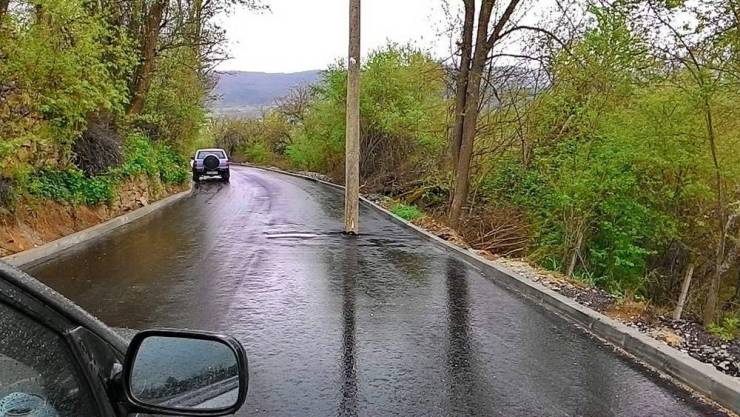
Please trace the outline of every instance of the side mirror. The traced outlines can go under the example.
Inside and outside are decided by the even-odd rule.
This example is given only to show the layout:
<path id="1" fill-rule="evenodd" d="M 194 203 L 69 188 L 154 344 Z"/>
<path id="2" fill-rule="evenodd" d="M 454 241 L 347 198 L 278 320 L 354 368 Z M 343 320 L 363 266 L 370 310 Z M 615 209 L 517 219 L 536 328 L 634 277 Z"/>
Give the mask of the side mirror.
<path id="1" fill-rule="evenodd" d="M 191 161 L 194 161 L 195 159 L 194 155 L 193 157 L 192 155 L 190 158 Z"/>
<path id="2" fill-rule="evenodd" d="M 240 343 L 231 337 L 205 332 L 189 332 L 173 330 L 148 330 L 135 335 L 128 348 L 122 376 L 125 399 L 130 412 L 186 416 L 220 416 L 234 413 L 242 406 L 246 399 L 248 383 L 248 367 L 246 354 Z"/>

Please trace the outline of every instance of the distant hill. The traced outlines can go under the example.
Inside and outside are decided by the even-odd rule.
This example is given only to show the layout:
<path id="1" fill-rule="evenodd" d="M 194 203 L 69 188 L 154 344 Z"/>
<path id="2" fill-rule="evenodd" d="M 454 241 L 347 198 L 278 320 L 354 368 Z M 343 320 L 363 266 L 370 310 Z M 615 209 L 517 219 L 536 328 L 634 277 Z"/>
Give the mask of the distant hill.
<path id="1" fill-rule="evenodd" d="M 212 111 L 217 114 L 240 114 L 251 116 L 259 114 L 259 109 L 273 106 L 276 99 L 286 95 L 290 89 L 296 86 L 316 83 L 320 78 L 321 71 L 316 70 L 291 73 L 273 73 L 238 71 L 223 72 L 218 74 L 219 78 L 215 91 L 217 98 L 211 105 Z"/>

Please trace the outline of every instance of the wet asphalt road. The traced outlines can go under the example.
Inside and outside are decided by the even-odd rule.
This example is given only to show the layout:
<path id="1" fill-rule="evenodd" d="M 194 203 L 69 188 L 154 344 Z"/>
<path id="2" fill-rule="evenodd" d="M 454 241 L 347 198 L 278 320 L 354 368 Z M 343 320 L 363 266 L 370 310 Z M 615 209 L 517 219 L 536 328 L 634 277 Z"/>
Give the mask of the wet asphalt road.
<path id="1" fill-rule="evenodd" d="M 474 268 L 364 206 L 361 213 L 362 237 L 351 238 L 341 235 L 343 204 L 340 192 L 305 180 L 247 168 L 235 168 L 229 185 L 214 182 L 199 184 L 193 196 L 91 244 L 84 245 L 29 271 L 112 326 L 142 329 L 156 326 L 179 327 L 226 331 L 240 339 L 248 351 L 250 366 L 249 397 L 239 415 L 304 416 L 683 416 L 721 415 L 595 340 L 576 327 L 490 282 Z"/>

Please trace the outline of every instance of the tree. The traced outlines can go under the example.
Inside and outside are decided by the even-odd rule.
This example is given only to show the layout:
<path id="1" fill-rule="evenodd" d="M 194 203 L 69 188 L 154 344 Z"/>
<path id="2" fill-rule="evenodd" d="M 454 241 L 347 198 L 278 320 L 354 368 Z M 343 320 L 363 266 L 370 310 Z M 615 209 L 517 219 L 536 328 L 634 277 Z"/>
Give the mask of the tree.
<path id="1" fill-rule="evenodd" d="M 309 108 L 309 105 L 313 97 L 313 88 L 309 85 L 300 85 L 290 89 L 290 90 L 286 96 L 278 98 L 275 103 L 278 111 L 286 117 L 290 122 L 295 124 L 303 122 L 304 119 Z"/>
<path id="2" fill-rule="evenodd" d="M 675 8 L 673 4 L 649 0 L 647 4 L 654 18 L 669 34 L 669 44 L 662 45 L 656 40 L 660 52 L 668 63 L 678 66 L 676 74 L 680 75 L 673 79 L 676 85 L 696 100 L 698 110 L 704 117 L 704 133 L 707 145 L 707 151 L 711 156 L 714 184 L 716 238 L 714 260 L 711 278 L 703 314 L 704 324 L 714 323 L 717 315 L 721 282 L 727 251 L 728 232 L 733 226 L 735 216 L 729 216 L 727 208 L 725 179 L 718 148 L 718 135 L 715 123 L 718 93 L 737 83 L 740 73 L 736 73 L 737 56 L 732 43 L 725 43 L 727 31 L 738 30 L 738 5 L 732 0 L 718 4 L 726 6 L 722 10 L 732 11 L 728 24 L 723 28 L 713 15 L 700 12 L 696 14 L 701 25 L 679 28 L 673 22 L 672 13 Z M 682 72 L 688 76 L 682 77 Z"/>
<path id="3" fill-rule="evenodd" d="M 9 0 L 0 0 L 0 29 L 2 26 L 2 21 L 4 17 L 7 12 L 9 5 Z"/>
<path id="4" fill-rule="evenodd" d="M 146 97 L 148 93 L 155 69 L 157 53 L 157 48 L 162 27 L 162 22 L 166 8 L 168 4 L 167 0 L 156 0 L 150 4 L 143 7 L 142 14 L 144 23 L 139 33 L 136 33 L 139 46 L 139 53 L 140 61 L 135 70 L 131 85 L 131 99 L 127 111 L 128 114 L 138 114 L 143 110 Z M 144 0 L 137 0 L 137 3 L 145 4 Z M 138 19 L 138 17 L 133 17 L 133 19 Z"/>
<path id="5" fill-rule="evenodd" d="M 491 52 L 506 36 L 519 30 L 536 28 L 514 24 L 512 20 L 521 0 L 511 0 L 500 13 L 494 13 L 495 0 L 483 0 L 477 19 L 474 17 L 475 5 L 473 0 L 464 0 L 464 21 L 460 45 L 460 68 L 457 75 L 455 98 L 454 122 L 452 130 L 452 152 L 454 172 L 454 186 L 448 216 L 449 223 L 453 228 L 458 225 L 463 207 L 467 201 L 470 185 L 470 172 L 476 134 L 484 73 Z M 473 26 L 477 28 L 473 44 Z"/>
<path id="6" fill-rule="evenodd" d="M 189 0 L 185 1 L 163 0 L 133 0 L 130 9 L 121 13 L 128 14 L 128 28 L 129 34 L 139 49 L 139 60 L 130 83 L 130 99 L 127 111 L 128 115 L 138 115 L 143 111 L 148 93 L 157 68 L 158 58 L 167 51 L 185 47 L 193 52 L 197 65 L 194 70 L 205 83 L 207 75 L 213 70 L 216 63 L 223 59 L 224 53 L 219 49 L 225 39 L 222 30 L 213 22 L 218 15 L 230 11 L 232 7 L 240 6 L 255 10 L 267 9 L 261 0 Z"/>

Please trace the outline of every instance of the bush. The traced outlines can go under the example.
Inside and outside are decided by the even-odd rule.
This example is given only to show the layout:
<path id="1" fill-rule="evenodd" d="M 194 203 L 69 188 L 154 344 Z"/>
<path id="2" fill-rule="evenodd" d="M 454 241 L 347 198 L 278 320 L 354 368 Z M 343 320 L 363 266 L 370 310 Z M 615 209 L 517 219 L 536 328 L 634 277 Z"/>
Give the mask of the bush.
<path id="1" fill-rule="evenodd" d="M 339 164 L 338 156 L 343 149 L 336 145 L 337 141 L 330 141 L 316 140 L 306 135 L 301 132 L 294 143 L 287 146 L 285 153 L 292 166 L 301 170 L 311 171 L 325 173 L 331 173 L 333 165 Z"/>
<path id="2" fill-rule="evenodd" d="M 88 122 L 87 128 L 80 138 L 74 143 L 73 150 L 75 154 L 74 161 L 76 166 L 80 168 L 86 174 L 90 176 L 99 175 L 104 173 L 112 167 L 119 165 L 123 161 L 122 146 L 122 139 L 111 122 L 105 118 L 97 117 L 91 117 Z"/>
<path id="3" fill-rule="evenodd" d="M 420 218 L 424 216 L 423 212 L 415 206 L 399 203 L 391 207 L 390 211 L 395 215 L 405 220 L 409 221 L 413 221 Z"/>
<path id="4" fill-rule="evenodd" d="M 413 182 L 434 171 L 437 156 L 446 148 L 447 109 L 444 68 L 429 55 L 412 47 L 392 44 L 370 53 L 362 68 L 361 97 L 361 176 L 376 186 L 389 177 L 405 182 Z M 340 171 L 344 161 L 346 86 L 346 69 L 343 63 L 328 69 L 314 91 L 304 116 L 291 136 L 291 143 L 286 146 L 285 154 L 295 168 L 333 175 Z"/>
<path id="5" fill-rule="evenodd" d="M 168 146 L 160 143 L 154 143 L 141 133 L 130 135 L 124 147 L 125 160 L 121 166 L 112 171 L 112 175 L 122 178 L 132 178 L 140 175 L 144 175 L 152 179 L 156 178 L 167 184 L 183 184 L 188 178 L 187 165 L 184 158 Z"/>
<path id="6" fill-rule="evenodd" d="M 161 146 L 155 147 L 157 158 L 157 165 L 159 169 L 159 179 L 165 184 L 182 184 L 186 182 L 188 178 L 188 173 L 186 160 L 178 153 L 168 146 Z"/>
<path id="7" fill-rule="evenodd" d="M 271 152 L 268 148 L 266 144 L 258 142 L 246 145 L 243 149 L 242 152 L 247 162 L 251 162 L 257 164 L 264 164 L 270 162 L 273 154 Z"/>
<path id="8" fill-rule="evenodd" d="M 46 0 L 38 3 L 24 1 L 14 2 L 8 13 L 4 14 L 0 34 L 0 54 L 2 61 L 0 72 L 2 104 L 0 112 L 0 168 L 7 177 L 11 171 L 9 161 L 29 167 L 49 166 L 51 162 L 59 169 L 64 169 L 71 160 L 72 147 L 85 129 L 87 115 L 101 111 L 121 116 L 128 101 L 128 77 L 137 61 L 134 46 L 120 29 L 107 24 L 105 15 L 82 0 Z M 35 15 L 42 7 L 44 19 Z"/>
<path id="9" fill-rule="evenodd" d="M 29 191 L 33 195 L 61 202 L 70 202 L 74 204 L 95 205 L 112 201 L 114 196 L 114 189 L 112 181 L 107 177 L 86 177 L 81 170 L 74 168 L 64 170 L 49 169 L 40 171 L 32 177 L 29 187 Z"/>
<path id="10" fill-rule="evenodd" d="M 740 324 L 740 318 L 736 317 L 725 317 L 720 325 L 713 323 L 709 324 L 708 328 L 709 332 L 716 336 L 724 341 L 732 341 L 737 337 L 738 333 L 738 328 Z"/>
<path id="11" fill-rule="evenodd" d="M 31 195 L 61 202 L 69 202 L 74 204 L 93 205 L 111 202 L 115 194 L 115 188 L 118 183 L 142 175 L 165 184 L 182 184 L 188 179 L 188 172 L 184 158 L 165 144 L 152 143 L 147 137 L 140 134 L 135 134 L 130 137 L 125 146 L 123 163 L 118 167 L 108 170 L 103 175 L 89 176 L 77 167 L 63 169 L 49 168 L 33 173 L 28 181 L 27 190 Z"/>

